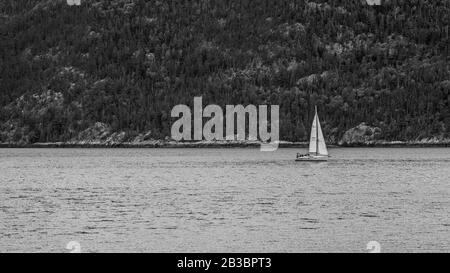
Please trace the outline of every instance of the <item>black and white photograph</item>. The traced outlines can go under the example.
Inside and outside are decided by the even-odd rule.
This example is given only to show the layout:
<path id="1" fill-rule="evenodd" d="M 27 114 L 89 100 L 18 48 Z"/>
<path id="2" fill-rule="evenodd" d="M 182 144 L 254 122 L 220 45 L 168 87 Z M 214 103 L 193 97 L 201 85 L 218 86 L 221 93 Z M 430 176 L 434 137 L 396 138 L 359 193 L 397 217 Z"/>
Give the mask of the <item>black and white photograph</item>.
<path id="1" fill-rule="evenodd" d="M 240 272 L 270 272 L 277 263 L 269 254 L 335 253 L 450 253 L 450 0 L 0 0 L 0 253 L 127 253 L 166 254 L 187 253 L 167 264 L 168 268 L 200 272 L 230 269 Z M 187 254 L 196 254 L 199 259 L 192 259 Z"/>

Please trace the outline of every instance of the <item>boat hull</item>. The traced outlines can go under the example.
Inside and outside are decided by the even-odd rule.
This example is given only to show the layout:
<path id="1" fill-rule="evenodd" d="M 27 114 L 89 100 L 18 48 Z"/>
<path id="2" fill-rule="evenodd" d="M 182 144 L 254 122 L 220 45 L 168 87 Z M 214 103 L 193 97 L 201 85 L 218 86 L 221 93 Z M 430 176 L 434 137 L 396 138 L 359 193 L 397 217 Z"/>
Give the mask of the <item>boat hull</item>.
<path id="1" fill-rule="evenodd" d="M 324 162 L 328 161 L 328 157 L 317 157 L 311 156 L 309 157 L 301 157 L 296 159 L 295 161 L 300 162 Z"/>

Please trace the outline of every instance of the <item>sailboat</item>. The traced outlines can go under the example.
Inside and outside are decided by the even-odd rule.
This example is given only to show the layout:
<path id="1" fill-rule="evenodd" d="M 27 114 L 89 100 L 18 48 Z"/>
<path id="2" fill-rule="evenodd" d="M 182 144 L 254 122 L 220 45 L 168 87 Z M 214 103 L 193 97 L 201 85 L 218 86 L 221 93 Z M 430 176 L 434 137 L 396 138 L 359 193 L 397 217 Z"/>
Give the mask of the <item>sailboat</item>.
<path id="1" fill-rule="evenodd" d="M 317 105 L 315 108 L 315 115 L 312 126 L 311 133 L 309 148 L 309 154 L 303 155 L 301 154 L 297 154 L 296 161 L 327 161 L 329 156 L 326 144 L 323 135 L 317 111 Z"/>

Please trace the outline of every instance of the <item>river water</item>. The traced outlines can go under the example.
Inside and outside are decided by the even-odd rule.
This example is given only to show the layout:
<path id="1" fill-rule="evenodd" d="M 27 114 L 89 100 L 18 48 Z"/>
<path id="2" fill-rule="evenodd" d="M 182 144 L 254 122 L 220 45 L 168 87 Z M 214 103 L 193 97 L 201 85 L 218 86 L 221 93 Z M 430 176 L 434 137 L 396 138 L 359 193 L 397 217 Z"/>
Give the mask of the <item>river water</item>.
<path id="1" fill-rule="evenodd" d="M 330 149 L 332 157 L 327 163 L 301 163 L 293 161 L 297 152 L 306 152 L 301 149 L 280 149 L 275 152 L 261 152 L 257 149 L 237 148 L 233 149 L 0 149 L 0 252 L 68 252 L 67 243 L 75 241 L 83 252 L 369 252 L 366 248 L 369 241 L 379 242 L 382 252 L 450 252 L 450 148 L 342 148 Z"/>

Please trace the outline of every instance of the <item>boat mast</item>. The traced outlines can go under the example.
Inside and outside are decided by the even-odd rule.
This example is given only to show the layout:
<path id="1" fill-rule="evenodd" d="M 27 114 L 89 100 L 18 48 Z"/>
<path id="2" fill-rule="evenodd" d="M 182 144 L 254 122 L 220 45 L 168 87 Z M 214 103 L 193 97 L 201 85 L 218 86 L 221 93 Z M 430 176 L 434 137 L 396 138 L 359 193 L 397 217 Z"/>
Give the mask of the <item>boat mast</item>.
<path id="1" fill-rule="evenodd" d="M 319 125 L 317 110 L 317 105 L 315 106 L 315 110 L 316 126 L 316 156 L 320 155 L 319 154 L 318 152 L 319 146 L 319 138 L 318 140 L 319 134 L 318 135 L 319 129 L 318 127 Z"/>

